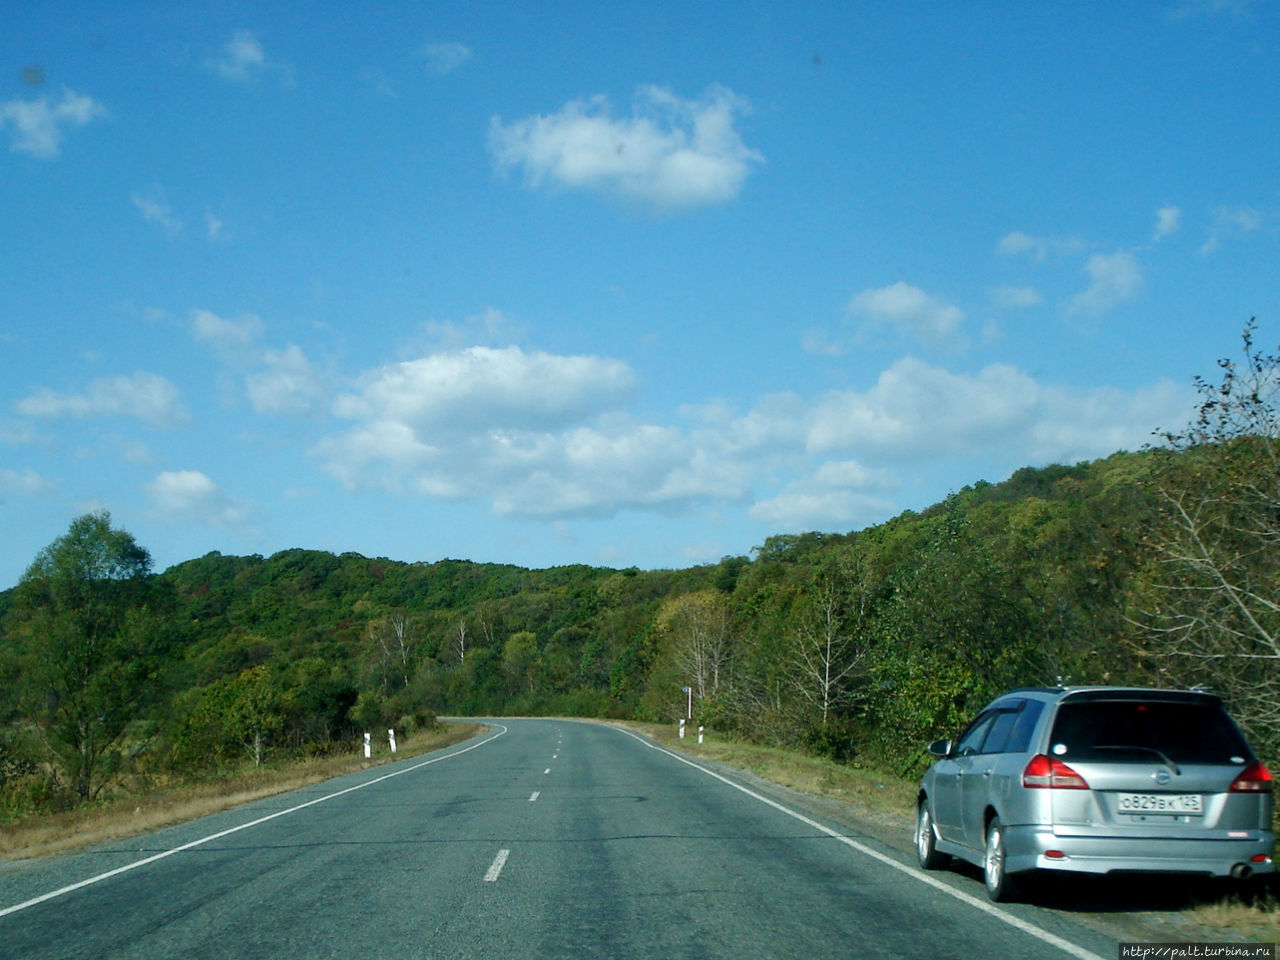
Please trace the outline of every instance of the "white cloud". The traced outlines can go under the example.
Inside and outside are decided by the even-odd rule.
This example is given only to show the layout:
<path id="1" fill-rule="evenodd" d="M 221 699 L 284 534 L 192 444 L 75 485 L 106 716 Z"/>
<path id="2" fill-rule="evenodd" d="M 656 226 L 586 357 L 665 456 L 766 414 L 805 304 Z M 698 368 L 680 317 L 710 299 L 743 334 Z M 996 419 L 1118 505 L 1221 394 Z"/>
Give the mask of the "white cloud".
<path id="1" fill-rule="evenodd" d="M 431 43 L 426 45 L 422 51 L 427 63 L 428 69 L 436 75 L 442 76 L 452 72 L 470 59 L 473 52 L 463 44 L 455 42 L 447 43 Z"/>
<path id="2" fill-rule="evenodd" d="M 750 508 L 748 515 L 773 529 L 791 532 L 816 529 L 848 529 L 864 526 L 883 519 L 894 511 L 894 503 L 867 491 L 876 490 L 887 491 L 899 486 L 898 478 L 888 470 L 867 467 L 855 460 L 825 462 L 809 475 L 789 485 L 774 497 L 759 501 Z"/>
<path id="3" fill-rule="evenodd" d="M 377 487 L 414 495 L 453 499 L 487 498 L 495 513 L 539 517 L 602 515 L 627 507 L 668 509 L 697 500 L 745 498 L 749 488 L 738 464 L 730 463 L 678 428 L 637 422 L 619 410 L 634 394 L 634 375 L 624 363 L 604 358 L 527 353 L 515 347 L 499 349 L 475 347 L 381 368 L 364 377 L 360 392 L 338 398 L 336 412 L 358 422 L 346 434 L 328 438 L 315 449 L 329 471 L 349 487 Z"/>
<path id="4" fill-rule="evenodd" d="M 1038 261 L 1044 261 L 1052 257 L 1074 254 L 1083 249 L 1083 242 L 1074 238 L 1040 237 L 1032 236 L 1020 231 L 1014 231 L 1002 237 L 997 246 L 998 252 L 1008 257 L 1029 256 Z"/>
<path id="5" fill-rule="evenodd" d="M 793 529 L 837 529 L 878 522 L 901 508 L 892 503 L 906 470 L 916 474 L 948 461 L 970 458 L 1008 470 L 1027 464 L 1086 459 L 1145 444 L 1155 426 L 1185 420 L 1191 393 L 1164 384 L 1130 393 L 1045 386 L 1012 366 L 992 365 L 973 373 L 953 372 L 909 357 L 891 365 L 869 389 L 831 391 L 809 398 L 789 393 L 763 397 L 745 412 L 720 401 L 680 410 L 677 423 L 642 422 L 626 410 L 636 384 L 624 363 L 595 357 L 565 357 L 507 349 L 471 348 L 374 369 L 334 405 L 337 414 L 352 421 L 349 430 L 327 437 L 312 450 L 327 471 L 351 489 L 383 489 L 410 497 L 487 501 L 493 513 L 546 519 L 605 516 L 625 510 L 677 512 L 696 505 L 743 503 L 760 522 Z"/>
<path id="6" fill-rule="evenodd" d="M 261 359 L 264 369 L 248 374 L 245 380 L 247 393 L 254 408 L 260 413 L 298 415 L 309 413 L 325 395 L 326 389 L 323 380 L 299 347 L 292 345 L 281 351 L 265 351 Z"/>
<path id="7" fill-rule="evenodd" d="M 252 314 L 245 314 L 236 319 L 224 318 L 207 310 L 191 310 L 190 317 L 192 334 L 199 341 L 209 344 L 225 362 L 236 363 L 248 362 L 254 355 L 254 342 L 262 335 L 264 327 L 261 318 Z"/>
<path id="8" fill-rule="evenodd" d="M 251 82 L 265 76 L 275 76 L 284 87 L 294 86 L 294 71 L 292 65 L 269 59 L 255 33 L 249 30 L 237 30 L 227 43 L 220 48 L 217 54 L 206 61 L 206 67 L 220 78 L 231 82 L 244 83 Z"/>
<path id="9" fill-rule="evenodd" d="M 166 235 L 173 237 L 178 235 L 183 229 L 183 224 L 173 213 L 171 208 L 157 197 L 134 193 L 131 197 L 132 203 L 146 221 L 158 225 Z"/>
<path id="10" fill-rule="evenodd" d="M 0 470 L 0 498 L 15 497 L 30 499 L 41 496 L 53 489 L 54 484 L 41 476 L 29 468 L 20 471 L 6 468 Z"/>
<path id="11" fill-rule="evenodd" d="M 1118 251 L 1113 254 L 1094 254 L 1089 257 L 1085 267 L 1091 281 L 1089 287 L 1070 299 L 1066 307 L 1068 315 L 1083 314 L 1092 317 L 1097 317 L 1122 303 L 1136 299 L 1144 284 L 1137 261 L 1132 254 L 1126 251 Z"/>
<path id="12" fill-rule="evenodd" d="M 837 357 L 845 355 L 848 351 L 848 347 L 843 343 L 831 337 L 827 331 L 815 328 L 805 331 L 802 337 L 801 346 L 805 352 L 816 356 Z"/>
<path id="13" fill-rule="evenodd" d="M 719 426 L 722 433 L 734 434 L 749 420 L 760 448 L 800 448 L 809 457 L 852 457 L 875 472 L 957 457 L 988 456 L 997 451 L 1014 466 L 1102 457 L 1121 449 L 1137 449 L 1149 441 L 1157 425 L 1185 421 L 1194 399 L 1190 388 L 1162 382 L 1129 393 L 1111 389 L 1081 390 L 1045 385 L 1012 366 L 994 363 L 973 373 L 958 373 L 909 357 L 891 364 L 869 389 L 830 391 L 810 401 L 790 395 L 765 398 L 747 415 Z M 871 474 L 888 484 L 888 473 Z"/>
<path id="14" fill-rule="evenodd" d="M 0 442 L 13 445 L 22 445 L 33 444 L 37 442 L 37 435 L 30 423 L 18 420 L 0 420 Z"/>
<path id="15" fill-rule="evenodd" d="M 755 503 L 749 510 L 750 517 L 777 532 L 829 531 L 858 529 L 883 520 L 896 511 L 894 504 L 888 500 L 850 490 L 830 489 L 807 489 L 802 485 L 796 485 L 772 498 Z"/>
<path id="16" fill-rule="evenodd" d="M 1255 209 L 1243 207 L 1239 208 L 1217 207 L 1213 211 L 1213 220 L 1207 240 L 1200 249 L 1201 254 L 1206 256 L 1217 250 L 1225 239 L 1233 234 L 1241 234 L 1254 232 L 1262 226 L 1263 220 L 1262 215 Z"/>
<path id="17" fill-rule="evenodd" d="M 326 381 L 299 346 L 290 345 L 281 350 L 264 349 L 257 344 L 265 330 L 262 320 L 255 314 L 244 314 L 237 318 L 224 318 L 210 311 L 197 309 L 190 312 L 191 335 L 197 340 L 209 344 L 222 362 L 243 376 L 245 393 L 256 412 L 277 415 L 305 415 L 320 407 L 328 392 Z"/>
<path id="18" fill-rule="evenodd" d="M 540 352 L 526 353 L 517 347 L 503 348 L 474 347 L 459 351 L 439 354 L 381 368 L 364 377 L 360 392 L 340 397 L 335 408 L 341 417 L 388 420 L 408 425 L 423 435 L 485 429 L 555 428 L 617 406 L 632 394 L 635 379 L 627 366 L 619 361 L 587 356 L 555 356 Z"/>
<path id="19" fill-rule="evenodd" d="M 1134 450 L 1153 440 L 1153 431 L 1163 425 L 1184 423 L 1193 407 L 1193 400 L 1187 387 L 1163 381 L 1129 393 L 1114 388 L 1100 388 L 1084 391 L 1058 387 L 1040 387 L 1037 415 L 1020 442 L 1028 463 L 1069 462 L 1100 457 L 1121 449 Z"/>
<path id="20" fill-rule="evenodd" d="M 676 428 L 634 423 L 624 418 L 573 429 L 559 436 L 544 436 L 527 445 L 511 444 L 508 450 L 496 450 L 493 464 L 509 475 L 493 488 L 493 508 L 496 513 L 529 516 L 606 515 L 625 508 L 679 509 L 693 502 L 743 499 L 749 491 L 737 466 L 706 454 L 691 437 Z"/>
<path id="21" fill-rule="evenodd" d="M 910 459 L 928 451 L 931 456 L 970 454 L 1016 432 L 1033 418 L 1039 388 L 1031 378 L 1009 366 L 999 364 L 988 366 L 975 375 L 956 374 L 912 358 L 904 358 L 886 369 L 872 388 L 864 393 L 841 391 L 829 393 L 817 400 L 808 421 L 806 448 L 815 453 L 849 452 L 865 457 L 874 452 L 879 458 Z"/>
<path id="22" fill-rule="evenodd" d="M 231 39 L 221 49 L 218 56 L 208 62 L 212 70 L 224 79 L 235 81 L 244 81 L 254 78 L 264 70 L 267 62 L 265 54 L 260 43 L 251 31 L 242 30 L 236 32 Z"/>
<path id="23" fill-rule="evenodd" d="M 93 98 L 63 88 L 61 99 L 55 102 L 44 96 L 31 100 L 11 100 L 0 103 L 0 129 L 7 129 L 10 135 L 12 152 L 22 152 L 41 159 L 52 159 L 59 155 L 62 142 L 68 131 L 84 126 L 96 118 L 107 115 L 105 107 Z"/>
<path id="24" fill-rule="evenodd" d="M 506 126 L 497 116 L 490 122 L 489 145 L 500 169 L 523 167 L 526 184 L 534 188 L 549 184 L 611 196 L 661 212 L 671 212 L 729 201 L 738 195 L 753 163 L 763 162 L 760 154 L 744 145 L 733 123 L 748 108 L 745 101 L 724 87 L 713 86 L 698 100 L 683 99 L 662 88 L 649 86 L 638 91 L 633 117 L 615 119 L 605 96 L 571 102 L 555 115 L 529 117 Z"/>
<path id="25" fill-rule="evenodd" d="M 1180 226 L 1182 212 L 1178 207 L 1172 206 L 1161 207 L 1157 212 L 1157 221 L 1153 236 L 1153 240 L 1159 241 L 1170 236 L 1178 230 Z"/>
<path id="26" fill-rule="evenodd" d="M 163 471 L 145 488 L 154 508 L 167 519 L 190 520 L 226 527 L 240 527 L 248 520 L 250 510 L 247 504 L 235 501 L 204 473 L 193 470 Z"/>
<path id="27" fill-rule="evenodd" d="M 224 222 L 209 210 L 205 210 L 206 238 L 211 241 L 217 241 L 223 238 Z"/>
<path id="28" fill-rule="evenodd" d="M 965 342 L 961 330 L 965 314 L 957 307 L 931 296 L 919 288 L 902 281 L 885 288 L 865 290 L 852 298 L 847 308 L 849 316 L 860 323 L 858 332 L 862 334 L 881 328 L 888 328 L 930 347 L 961 346 Z"/>
<path id="29" fill-rule="evenodd" d="M 822 464 L 813 475 L 814 482 L 824 487 L 833 489 L 848 488 L 863 490 L 872 489 L 891 489 L 899 485 L 899 480 L 891 471 L 867 467 L 855 460 L 829 461 Z"/>
<path id="30" fill-rule="evenodd" d="M 1031 307 L 1042 303 L 1042 296 L 1036 288 L 1031 286 L 1011 286 L 1005 285 L 992 288 L 989 293 L 992 304 L 997 307 L 1007 309 Z"/>
<path id="31" fill-rule="evenodd" d="M 159 427 L 170 427 L 186 422 L 189 418 L 177 388 L 163 376 L 142 372 L 129 376 L 95 379 L 84 393 L 64 393 L 43 389 L 19 402 L 18 410 L 25 415 L 38 418 L 123 416 L 144 421 Z"/>
<path id="32" fill-rule="evenodd" d="M 814 454 L 852 454 L 864 462 L 913 463 L 955 456 L 985 455 L 1002 450 L 1015 465 L 1090 459 L 1124 449 L 1137 449 L 1151 439 L 1151 432 L 1158 424 L 1184 421 L 1192 401 L 1189 391 L 1165 382 L 1127 394 L 1112 389 L 1077 390 L 1042 385 L 1021 371 L 1004 364 L 992 364 L 973 374 L 958 374 L 907 357 L 885 370 L 872 388 L 864 392 L 834 391 L 818 399 L 804 425 L 806 447 Z"/>
<path id="33" fill-rule="evenodd" d="M 113 454 L 126 462 L 142 465 L 152 464 L 155 458 L 149 447 L 141 441 L 130 437 L 112 436 L 104 439 L 110 444 Z"/>

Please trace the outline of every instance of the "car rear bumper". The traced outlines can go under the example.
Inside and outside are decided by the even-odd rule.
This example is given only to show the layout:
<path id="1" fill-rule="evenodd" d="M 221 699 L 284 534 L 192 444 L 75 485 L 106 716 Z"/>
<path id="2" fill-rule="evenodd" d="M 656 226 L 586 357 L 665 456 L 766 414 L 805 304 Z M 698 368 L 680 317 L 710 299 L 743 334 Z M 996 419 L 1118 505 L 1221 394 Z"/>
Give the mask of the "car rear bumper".
<path id="1" fill-rule="evenodd" d="M 1036 869 L 1071 871 L 1100 874 L 1115 871 L 1192 873 L 1216 876 L 1241 875 L 1242 866 L 1246 875 L 1276 872 L 1273 857 L 1275 841 L 1271 832 L 1251 831 L 1248 838 L 1213 839 L 1199 838 L 1141 838 L 1117 836 L 1058 836 L 1049 828 L 1034 826 L 1005 827 L 1006 871 L 1013 873 Z"/>

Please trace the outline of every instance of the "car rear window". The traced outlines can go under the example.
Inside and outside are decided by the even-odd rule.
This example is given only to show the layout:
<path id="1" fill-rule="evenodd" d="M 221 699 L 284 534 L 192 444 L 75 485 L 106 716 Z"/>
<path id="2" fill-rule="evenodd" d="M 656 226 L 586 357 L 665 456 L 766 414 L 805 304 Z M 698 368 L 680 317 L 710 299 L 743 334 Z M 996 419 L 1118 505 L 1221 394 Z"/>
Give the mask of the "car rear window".
<path id="1" fill-rule="evenodd" d="M 1079 703 L 1065 702 L 1058 709 L 1050 739 L 1050 748 L 1055 755 L 1080 761 L 1103 762 L 1136 762 L 1161 757 L 1176 763 L 1236 763 L 1254 758 L 1246 742 L 1221 706 L 1214 702 L 1092 701 Z"/>

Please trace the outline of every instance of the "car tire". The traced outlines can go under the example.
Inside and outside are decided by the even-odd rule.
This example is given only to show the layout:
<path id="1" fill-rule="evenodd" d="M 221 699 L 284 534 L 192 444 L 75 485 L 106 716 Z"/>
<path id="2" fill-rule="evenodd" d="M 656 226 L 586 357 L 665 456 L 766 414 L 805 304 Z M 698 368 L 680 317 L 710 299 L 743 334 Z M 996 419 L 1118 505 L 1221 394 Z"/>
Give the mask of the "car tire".
<path id="1" fill-rule="evenodd" d="M 1007 860 L 1003 826 L 998 817 L 992 819 L 987 828 L 985 851 L 983 862 L 984 883 L 990 900 L 994 902 L 1010 902 L 1018 899 L 1022 888 L 1021 878 L 1009 875 L 1006 870 Z"/>
<path id="2" fill-rule="evenodd" d="M 919 865 L 926 870 L 936 870 L 944 868 L 950 861 L 950 856 L 937 850 L 937 838 L 927 801 L 923 800 L 919 803 L 916 827 L 916 848 Z"/>

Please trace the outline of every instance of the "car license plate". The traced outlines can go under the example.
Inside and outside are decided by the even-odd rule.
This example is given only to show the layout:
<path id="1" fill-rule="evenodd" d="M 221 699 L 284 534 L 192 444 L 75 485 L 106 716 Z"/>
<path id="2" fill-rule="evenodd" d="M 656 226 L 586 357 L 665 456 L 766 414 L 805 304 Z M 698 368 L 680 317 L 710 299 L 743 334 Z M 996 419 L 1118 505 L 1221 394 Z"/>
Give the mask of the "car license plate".
<path id="1" fill-rule="evenodd" d="M 1119 793 L 1118 798 L 1119 811 L 1127 813 L 1145 813 L 1199 815 L 1203 813 L 1203 797 L 1198 794 L 1169 794 Z"/>

